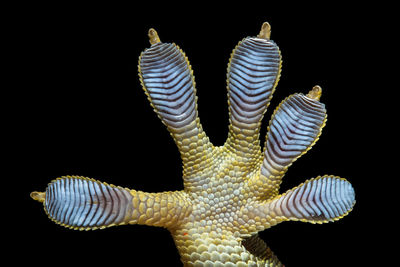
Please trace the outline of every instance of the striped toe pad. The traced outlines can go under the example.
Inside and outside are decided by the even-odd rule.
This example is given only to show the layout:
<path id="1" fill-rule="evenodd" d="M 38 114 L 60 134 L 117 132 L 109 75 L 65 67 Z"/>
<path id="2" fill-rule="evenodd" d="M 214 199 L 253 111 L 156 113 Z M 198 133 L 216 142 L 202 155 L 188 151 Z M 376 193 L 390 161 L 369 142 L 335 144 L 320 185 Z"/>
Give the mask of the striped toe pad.
<path id="1" fill-rule="evenodd" d="M 307 151 L 318 139 L 326 120 L 326 112 L 325 105 L 302 94 L 294 94 L 283 101 L 276 110 L 271 120 L 267 137 L 264 161 L 263 160 L 262 174 L 267 177 L 274 175 L 279 175 L 285 172 L 288 167 L 299 157 Z"/>
<path id="2" fill-rule="evenodd" d="M 197 115 L 194 82 L 191 68 L 185 54 L 174 44 L 160 42 L 151 46 L 151 48 L 145 50 L 141 55 L 139 61 L 139 75 L 144 89 L 154 109 L 161 119 L 169 128 L 178 129 L 187 126 L 196 119 Z"/>
<path id="3" fill-rule="evenodd" d="M 355 203 L 355 193 L 353 187 L 347 180 L 337 177 L 327 176 L 323 176 L 308 181 L 292 190 L 290 190 L 272 203 L 274 211 L 278 214 L 287 218 L 290 220 L 298 220 L 310 222 L 324 222 L 337 220 L 348 214 L 351 210 Z"/>
<path id="4" fill-rule="evenodd" d="M 57 223 L 70 228 L 84 230 L 102 228 L 114 225 L 122 224 L 126 223 L 126 216 L 131 213 L 132 207 L 132 196 L 127 189 L 110 185 L 88 178 L 72 176 L 58 178 L 51 182 L 46 189 L 46 197 L 44 203 L 45 209 L 50 218 Z"/>
<path id="5" fill-rule="evenodd" d="M 229 105 L 231 117 L 231 121 L 235 126 L 248 128 L 255 123 L 260 121 L 265 111 L 272 96 L 273 91 L 279 78 L 281 63 L 280 51 L 276 44 L 270 40 L 248 37 L 238 44 L 238 46 L 233 51 L 228 69 L 228 89 Z"/>

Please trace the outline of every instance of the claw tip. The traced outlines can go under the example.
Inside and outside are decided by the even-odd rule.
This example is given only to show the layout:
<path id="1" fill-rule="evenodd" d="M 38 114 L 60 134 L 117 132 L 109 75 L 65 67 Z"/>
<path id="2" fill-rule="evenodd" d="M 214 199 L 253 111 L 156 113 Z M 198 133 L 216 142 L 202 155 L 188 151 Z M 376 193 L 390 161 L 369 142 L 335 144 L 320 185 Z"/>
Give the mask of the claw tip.
<path id="1" fill-rule="evenodd" d="M 311 91 L 307 94 L 307 98 L 308 97 L 315 100 L 319 101 L 322 94 L 322 88 L 319 86 L 317 85 L 313 87 Z"/>
<path id="2" fill-rule="evenodd" d="M 264 22 L 261 28 L 260 32 L 257 36 L 258 38 L 269 39 L 270 39 L 271 29 L 271 27 L 269 23 L 268 22 Z"/>
<path id="3" fill-rule="evenodd" d="M 155 29 L 151 28 L 150 28 L 148 33 L 149 39 L 149 41 L 151 45 L 161 42 L 159 37 L 158 34 Z"/>
<path id="4" fill-rule="evenodd" d="M 33 199 L 40 202 L 44 202 L 45 198 L 45 192 L 39 192 L 35 191 L 31 193 L 30 196 Z"/>

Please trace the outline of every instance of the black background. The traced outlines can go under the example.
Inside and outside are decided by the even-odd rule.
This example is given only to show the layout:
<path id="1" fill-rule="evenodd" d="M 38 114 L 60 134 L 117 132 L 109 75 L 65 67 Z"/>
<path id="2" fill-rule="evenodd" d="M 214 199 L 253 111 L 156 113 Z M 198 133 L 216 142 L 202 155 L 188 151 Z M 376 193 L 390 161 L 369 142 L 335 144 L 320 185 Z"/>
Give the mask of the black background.
<path id="1" fill-rule="evenodd" d="M 274 109 L 286 96 L 298 92 L 307 93 L 316 83 L 323 88 L 322 100 L 328 111 L 328 121 L 317 144 L 290 168 L 282 185 L 282 192 L 318 175 L 331 174 L 347 178 L 355 187 L 357 204 L 348 216 L 334 223 L 315 225 L 297 222 L 282 223 L 260 234 L 285 266 L 355 266 L 366 259 L 381 261 L 381 257 L 375 254 L 373 237 L 377 234 L 370 225 L 369 212 L 374 209 L 370 185 L 376 177 L 376 167 L 372 162 L 372 147 L 366 144 L 376 136 L 370 127 L 375 115 L 369 107 L 379 101 L 374 94 L 373 61 L 379 59 L 377 40 L 380 34 L 371 21 L 371 7 L 287 5 L 284 9 L 266 5 L 243 3 L 243 7 L 220 8 L 210 5 L 203 9 L 195 5 L 175 7 L 101 5 L 51 6 L 24 6 L 14 20 L 19 29 L 14 31 L 16 55 L 14 62 L 18 75 L 13 84 L 12 106 L 7 113 L 13 133 L 5 142 L 13 148 L 8 156 L 13 172 L 10 178 L 17 182 L 18 194 L 10 208 L 19 207 L 20 225 L 9 247 L 44 267 L 60 263 L 79 266 L 102 264 L 141 266 L 182 266 L 169 231 L 161 228 L 134 225 L 115 227 L 94 231 L 73 231 L 54 224 L 46 216 L 40 204 L 29 198 L 29 193 L 34 190 L 43 191 L 50 180 L 63 175 L 79 175 L 130 188 L 150 192 L 170 191 L 183 189 L 179 154 L 169 134 L 152 110 L 139 83 L 137 72 L 137 61 L 141 52 L 149 46 L 147 32 L 150 27 L 156 28 L 163 42 L 175 42 L 184 50 L 190 61 L 196 78 L 199 114 L 204 128 L 214 145 L 222 145 L 227 135 L 228 116 L 226 93 L 226 68 L 231 51 L 243 37 L 257 35 L 264 20 L 272 25 L 272 38 L 280 47 L 283 58 L 282 76 L 265 117 L 261 138 L 263 143 L 267 124 Z M 14 256 L 14 262 L 24 261 L 25 257 Z"/>

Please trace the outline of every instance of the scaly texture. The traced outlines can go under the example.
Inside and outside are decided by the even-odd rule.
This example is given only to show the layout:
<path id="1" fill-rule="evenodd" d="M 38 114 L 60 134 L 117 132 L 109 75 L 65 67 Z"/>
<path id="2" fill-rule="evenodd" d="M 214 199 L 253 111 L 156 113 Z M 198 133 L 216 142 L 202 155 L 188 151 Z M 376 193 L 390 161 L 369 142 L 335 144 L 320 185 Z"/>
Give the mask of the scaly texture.
<path id="1" fill-rule="evenodd" d="M 284 175 L 290 165 L 313 146 L 318 139 L 326 122 L 326 110 L 320 100 L 322 89 L 316 85 L 307 95 L 294 94 L 282 101 L 275 111 L 270 122 L 263 153 L 259 141 L 261 122 L 279 79 L 281 68 L 281 56 L 278 46 L 270 39 L 270 24 L 264 23 L 258 36 L 244 38 L 232 52 L 228 66 L 227 83 L 229 111 L 229 132 L 226 144 L 214 148 L 203 130 L 198 116 L 194 75 L 188 60 L 180 48 L 174 44 L 162 43 L 154 29 L 148 30 L 151 46 L 139 56 L 139 77 L 144 90 L 154 110 L 170 132 L 180 152 L 183 164 L 184 191 L 149 193 L 114 186 L 84 177 L 67 176 L 56 179 L 49 184 L 45 192 L 34 192 L 30 195 L 36 200 L 43 202 L 46 213 L 55 222 L 69 228 L 83 230 L 95 229 L 124 224 L 141 224 L 164 227 L 170 230 L 184 266 L 282 266 L 278 259 L 259 236 L 258 232 L 284 221 L 300 221 L 314 223 L 323 223 L 338 220 L 350 212 L 355 202 L 355 193 L 350 183 L 343 178 L 327 175 L 311 179 L 283 194 L 279 194 L 279 186 Z"/>

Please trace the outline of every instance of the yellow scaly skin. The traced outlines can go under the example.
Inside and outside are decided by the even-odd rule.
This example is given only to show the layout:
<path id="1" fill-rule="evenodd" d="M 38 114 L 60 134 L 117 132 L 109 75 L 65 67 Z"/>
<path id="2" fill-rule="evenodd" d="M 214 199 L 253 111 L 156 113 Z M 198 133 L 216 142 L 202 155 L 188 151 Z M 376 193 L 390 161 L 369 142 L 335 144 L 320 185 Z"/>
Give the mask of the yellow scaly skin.
<path id="1" fill-rule="evenodd" d="M 312 142 L 300 152 L 280 167 L 263 162 L 267 151 L 262 152 L 259 140 L 259 133 L 262 115 L 257 122 L 247 127 L 241 128 L 233 122 L 234 118 L 230 111 L 229 135 L 225 144 L 219 147 L 213 146 L 203 130 L 197 115 L 197 103 L 195 98 L 196 116 L 185 127 L 177 129 L 167 121 L 148 90 L 141 66 L 142 54 L 139 61 L 139 74 L 141 82 L 153 108 L 170 132 L 181 154 L 183 169 L 184 191 L 149 193 L 103 184 L 121 192 L 128 192 L 128 203 L 124 209 L 124 218 L 116 222 L 91 226 L 71 225 L 49 215 L 53 221 L 69 228 L 83 230 L 102 228 L 124 224 L 141 224 L 165 227 L 170 231 L 180 254 L 183 266 L 282 266 L 278 259 L 258 236 L 257 233 L 284 221 L 292 220 L 316 223 L 322 223 L 337 220 L 348 214 L 354 205 L 354 192 L 347 188 L 349 184 L 344 179 L 332 176 L 317 177 L 281 195 L 278 191 L 281 180 L 288 167 L 299 157 L 311 148 L 318 139 L 326 120 L 326 114 L 322 113 L 322 119 L 318 125 L 319 129 L 314 133 Z M 317 86 L 306 95 L 291 96 L 281 103 L 287 102 L 291 99 L 303 99 L 312 105 L 320 105 L 321 88 Z M 323 183 L 321 191 L 330 191 L 330 196 L 334 196 L 335 203 L 328 198 L 319 206 L 312 204 L 319 201 L 311 195 L 318 196 L 318 183 Z M 57 179 L 74 183 L 90 182 L 101 185 L 98 181 L 83 177 L 68 176 Z M 46 211 L 51 208 L 51 201 L 46 198 L 46 192 L 32 192 L 31 197 L 44 203 Z M 269 41 L 271 27 L 265 22 L 257 38 Z M 151 29 L 149 33 L 150 43 L 156 45 L 161 42 L 155 30 Z M 285 108 L 282 103 L 275 111 L 269 127 L 281 109 Z M 273 92 L 279 79 L 281 60 L 272 91 Z M 185 56 L 193 84 L 194 78 L 188 61 Z M 235 48 L 228 66 L 229 73 L 236 48 Z M 338 211 L 332 215 L 327 215 L 329 209 Z M 268 140 L 273 137 L 267 136 L 266 147 Z M 309 211 L 301 212 L 304 207 Z M 228 98 L 230 107 L 232 98 Z M 184 56 L 183 52 L 177 48 L 180 53 Z M 345 197 L 349 191 L 350 197 Z"/>

